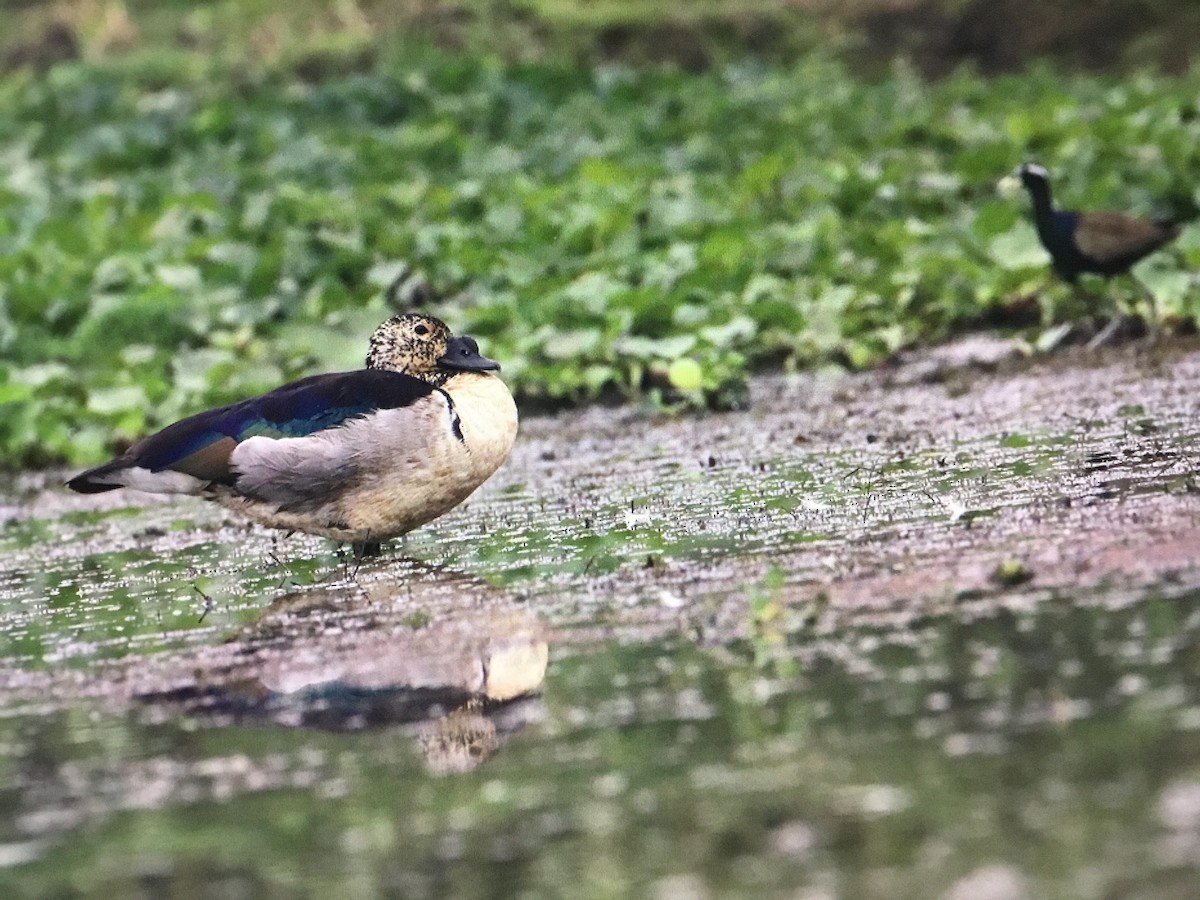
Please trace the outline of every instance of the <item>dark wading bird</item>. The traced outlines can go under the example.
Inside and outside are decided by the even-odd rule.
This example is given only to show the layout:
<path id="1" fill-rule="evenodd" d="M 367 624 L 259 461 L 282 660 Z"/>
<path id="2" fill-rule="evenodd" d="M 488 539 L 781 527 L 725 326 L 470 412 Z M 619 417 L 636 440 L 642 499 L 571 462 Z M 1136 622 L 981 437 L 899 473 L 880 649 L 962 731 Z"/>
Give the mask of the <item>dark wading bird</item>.
<path id="1" fill-rule="evenodd" d="M 1015 173 L 1031 197 L 1036 228 L 1040 241 L 1051 256 L 1053 271 L 1065 281 L 1075 285 L 1080 274 L 1095 274 L 1107 278 L 1128 273 L 1148 299 L 1149 315 L 1147 329 L 1152 335 L 1157 333 L 1158 316 L 1155 296 L 1129 271 L 1133 265 L 1171 241 L 1179 234 L 1180 226 L 1172 221 L 1143 219 L 1114 212 L 1086 212 L 1059 210 L 1053 204 L 1047 169 L 1027 162 Z M 1118 316 L 1094 339 L 1093 344 L 1103 344 L 1120 324 Z"/>
<path id="2" fill-rule="evenodd" d="M 123 455 L 74 477 L 66 484 L 77 492 L 94 493 L 129 487 L 152 492 L 192 494 L 211 499 L 266 526 L 314 534 L 353 544 L 357 555 L 378 552 L 380 542 L 405 533 L 449 511 L 479 487 L 507 458 L 517 433 L 517 410 L 506 385 L 491 373 L 501 366 L 482 356 L 472 337 L 453 336 L 445 324 L 432 316 L 410 314 L 391 317 L 373 333 L 364 370 L 307 377 L 256 397 L 186 418 L 134 443 Z"/>

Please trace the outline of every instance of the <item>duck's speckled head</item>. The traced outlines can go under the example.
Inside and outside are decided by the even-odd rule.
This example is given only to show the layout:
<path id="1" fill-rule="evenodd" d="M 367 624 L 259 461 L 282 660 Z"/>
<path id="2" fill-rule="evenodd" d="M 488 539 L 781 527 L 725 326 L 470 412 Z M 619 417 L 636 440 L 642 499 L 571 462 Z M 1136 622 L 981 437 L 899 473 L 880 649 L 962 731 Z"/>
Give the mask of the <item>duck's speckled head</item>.
<path id="1" fill-rule="evenodd" d="M 380 369 L 401 372 L 439 386 L 458 371 L 482 372 L 501 369 L 499 363 L 482 356 L 474 339 L 466 336 L 456 337 L 442 321 L 434 317 L 415 313 L 395 315 L 380 325 L 371 337 L 366 362 L 367 368 Z"/>

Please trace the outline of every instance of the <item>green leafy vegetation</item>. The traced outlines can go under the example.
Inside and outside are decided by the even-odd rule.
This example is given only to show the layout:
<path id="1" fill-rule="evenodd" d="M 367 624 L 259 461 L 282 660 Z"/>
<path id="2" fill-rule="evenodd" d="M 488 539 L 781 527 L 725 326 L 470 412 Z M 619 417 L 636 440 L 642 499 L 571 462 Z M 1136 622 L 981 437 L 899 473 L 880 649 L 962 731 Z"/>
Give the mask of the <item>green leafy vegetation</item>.
<path id="1" fill-rule="evenodd" d="M 553 404 L 638 396 L 717 407 L 740 403 L 745 374 L 756 367 L 874 364 L 900 348 L 984 325 L 1028 327 L 1109 309 L 1052 283 L 1022 196 L 1000 196 L 995 182 L 1025 158 L 1049 165 L 1062 203 L 1168 214 L 1194 211 L 1200 158 L 1200 76 L 1066 77 L 1044 69 L 991 80 L 967 74 L 929 83 L 902 65 L 871 81 L 820 55 L 786 67 L 744 63 L 697 74 L 425 55 L 384 55 L 314 79 L 304 68 L 255 71 L 205 56 L 164 49 L 101 62 L 59 64 L 40 76 L 21 69 L 0 79 L 0 457 L 7 466 L 94 462 L 120 443 L 207 405 L 228 402 L 309 372 L 359 366 L 370 330 L 389 313 L 418 303 L 481 341 L 525 403 Z M 1194 226 L 1140 270 L 1169 318 L 1190 324 L 1198 304 L 1190 271 L 1200 266 L 1200 229 Z"/>

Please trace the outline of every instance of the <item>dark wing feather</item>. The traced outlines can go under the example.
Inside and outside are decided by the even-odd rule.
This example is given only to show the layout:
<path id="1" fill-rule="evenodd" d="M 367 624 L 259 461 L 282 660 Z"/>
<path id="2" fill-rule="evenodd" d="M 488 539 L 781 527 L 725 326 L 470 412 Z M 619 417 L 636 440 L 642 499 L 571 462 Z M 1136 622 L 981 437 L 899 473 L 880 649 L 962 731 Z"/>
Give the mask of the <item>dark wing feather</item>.
<path id="1" fill-rule="evenodd" d="M 94 479 L 128 467 L 140 467 L 155 472 L 171 469 L 210 482 L 232 483 L 235 478 L 229 467 L 229 456 L 238 443 L 256 435 L 277 438 L 304 436 L 333 427 L 376 410 L 405 407 L 435 391 L 430 384 L 406 374 L 382 370 L 365 369 L 360 371 L 312 376 L 288 384 L 260 396 L 191 416 L 135 443 L 123 456 L 73 478 L 67 485 L 80 492 L 94 492 L 120 486 Z"/>
<path id="2" fill-rule="evenodd" d="M 1105 269 L 1115 267 L 1117 272 L 1129 266 L 1173 239 L 1178 233 L 1178 227 L 1167 223 L 1156 222 L 1111 212 L 1092 212 L 1079 214 L 1074 237 L 1078 251 L 1090 261 Z"/>

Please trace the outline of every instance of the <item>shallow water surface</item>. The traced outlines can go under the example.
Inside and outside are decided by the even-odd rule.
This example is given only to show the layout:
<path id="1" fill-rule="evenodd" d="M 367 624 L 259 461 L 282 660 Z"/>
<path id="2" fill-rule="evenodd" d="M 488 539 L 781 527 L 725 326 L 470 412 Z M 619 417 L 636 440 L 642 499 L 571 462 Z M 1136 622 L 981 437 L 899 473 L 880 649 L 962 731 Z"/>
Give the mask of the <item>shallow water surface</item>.
<path id="1" fill-rule="evenodd" d="M 636 410 L 595 410 L 526 422 L 514 459 L 467 505 L 360 566 L 315 538 L 276 539 L 200 502 L 64 495 L 50 475 L 17 478 L 0 503 L 0 889 L 5 897 L 375 896 L 932 897 L 1193 897 L 1200 878 L 1200 511 L 1196 481 L 1200 354 L 1179 346 L 1002 366 L 992 372 L 920 362 L 867 376 L 763 380 L 747 413 L 670 420 Z"/>

